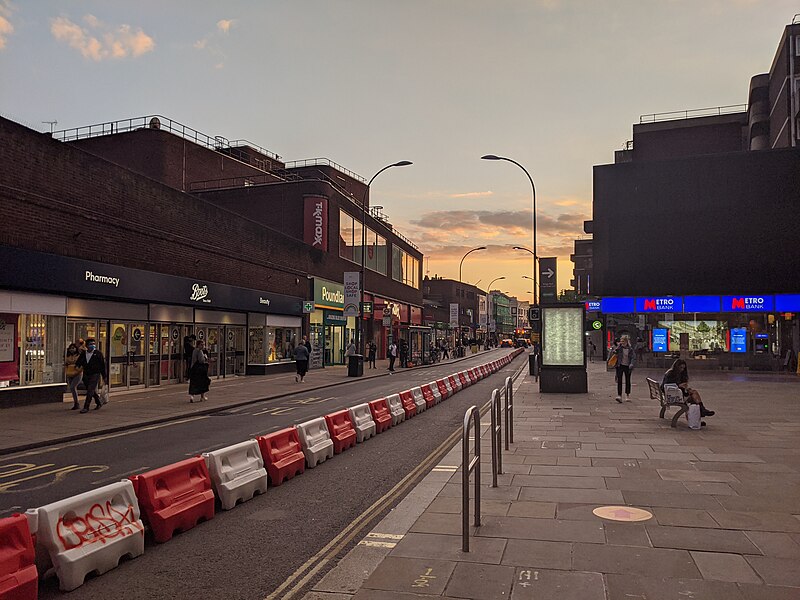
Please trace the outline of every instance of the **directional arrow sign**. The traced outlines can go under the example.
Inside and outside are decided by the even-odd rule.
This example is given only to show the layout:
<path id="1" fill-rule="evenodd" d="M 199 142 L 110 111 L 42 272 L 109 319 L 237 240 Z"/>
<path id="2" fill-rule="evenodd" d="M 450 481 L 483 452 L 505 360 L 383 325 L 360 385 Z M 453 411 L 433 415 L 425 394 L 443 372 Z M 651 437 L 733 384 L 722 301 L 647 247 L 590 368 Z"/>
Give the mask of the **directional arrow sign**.
<path id="1" fill-rule="evenodd" d="M 554 256 L 550 258 L 540 258 L 539 261 L 540 276 L 539 280 L 540 284 L 540 300 L 543 302 L 557 302 L 557 260 Z"/>

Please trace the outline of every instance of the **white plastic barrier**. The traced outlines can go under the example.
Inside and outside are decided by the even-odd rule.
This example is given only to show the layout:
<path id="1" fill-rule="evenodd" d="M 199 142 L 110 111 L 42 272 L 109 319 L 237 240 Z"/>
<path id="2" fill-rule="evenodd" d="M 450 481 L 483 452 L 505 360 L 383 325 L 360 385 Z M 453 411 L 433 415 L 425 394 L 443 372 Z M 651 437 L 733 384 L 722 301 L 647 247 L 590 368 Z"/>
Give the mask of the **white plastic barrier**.
<path id="1" fill-rule="evenodd" d="M 436 405 L 442 401 L 442 396 L 437 383 L 435 380 L 428 384 L 434 396 Z"/>
<path id="2" fill-rule="evenodd" d="M 444 377 L 443 380 L 448 391 L 448 398 L 452 396 L 455 392 L 456 391 L 450 381 L 448 377 Z"/>
<path id="3" fill-rule="evenodd" d="M 235 507 L 238 501 L 245 502 L 253 498 L 256 493 L 267 493 L 268 477 L 256 439 L 244 442 L 203 454 L 216 493 L 224 510 L 229 510 Z"/>
<path id="4" fill-rule="evenodd" d="M 319 417 L 296 426 L 306 460 L 307 468 L 313 468 L 334 455 L 334 446 L 325 422 L 324 417 Z"/>
<path id="5" fill-rule="evenodd" d="M 406 417 L 399 394 L 393 394 L 386 397 L 392 417 L 392 425 L 394 426 L 405 420 Z"/>
<path id="6" fill-rule="evenodd" d="M 459 376 L 462 375 L 464 376 L 464 380 L 467 384 L 462 384 L 462 387 L 468 387 L 472 385 L 472 381 L 470 377 L 468 372 L 465 370 L 461 372 L 460 371 Z"/>
<path id="7" fill-rule="evenodd" d="M 376 434 L 376 425 L 374 421 L 368 404 L 364 403 L 352 407 L 348 409 L 350 416 L 357 434 L 357 443 L 363 442 Z"/>
<path id="8" fill-rule="evenodd" d="M 417 386 L 410 390 L 414 399 L 417 410 L 416 414 L 419 414 L 427 409 L 427 404 L 424 397 L 421 387 Z"/>
<path id="9" fill-rule="evenodd" d="M 71 591 L 81 586 L 87 574 L 95 572 L 101 575 L 118 566 L 120 559 L 126 555 L 134 559 L 144 553 L 144 527 L 140 517 L 140 511 L 132 482 L 124 480 L 28 511 L 28 519 L 38 519 L 37 540 L 48 552 L 62 591 Z"/>
<path id="10" fill-rule="evenodd" d="M 457 393 L 461 391 L 463 387 L 457 373 L 453 373 L 450 377 L 452 377 L 454 382 L 455 382 L 455 386 L 454 387 L 451 385 L 453 388 L 453 393 Z"/>

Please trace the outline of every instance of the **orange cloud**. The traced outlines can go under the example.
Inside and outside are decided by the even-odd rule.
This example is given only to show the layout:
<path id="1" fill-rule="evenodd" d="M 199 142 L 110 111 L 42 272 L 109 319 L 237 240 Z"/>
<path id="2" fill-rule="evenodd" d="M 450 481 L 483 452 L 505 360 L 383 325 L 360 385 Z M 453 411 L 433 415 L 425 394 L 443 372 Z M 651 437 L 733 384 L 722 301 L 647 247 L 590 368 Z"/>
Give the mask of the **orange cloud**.
<path id="1" fill-rule="evenodd" d="M 57 41 L 66 43 L 71 47 L 79 51 L 84 58 L 99 61 L 107 59 L 121 59 L 129 56 L 138 57 L 153 50 L 155 46 L 155 41 L 141 29 L 133 30 L 130 25 L 123 24 L 115 28 L 106 25 L 93 15 L 88 14 L 83 18 L 88 28 L 84 28 L 65 17 L 57 17 L 51 21 L 51 33 Z"/>
<path id="2" fill-rule="evenodd" d="M 492 196 L 494 192 L 490 191 L 481 191 L 477 192 L 455 193 L 449 195 L 449 198 L 457 199 L 458 198 L 476 198 Z"/>

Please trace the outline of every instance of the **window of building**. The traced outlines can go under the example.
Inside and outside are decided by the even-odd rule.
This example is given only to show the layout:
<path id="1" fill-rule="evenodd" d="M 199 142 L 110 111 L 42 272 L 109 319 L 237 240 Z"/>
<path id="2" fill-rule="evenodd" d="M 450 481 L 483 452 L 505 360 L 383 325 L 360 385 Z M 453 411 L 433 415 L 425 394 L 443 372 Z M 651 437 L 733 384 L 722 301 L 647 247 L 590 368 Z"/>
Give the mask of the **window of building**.
<path id="1" fill-rule="evenodd" d="M 64 366 L 64 359 L 66 347 L 66 321 L 65 317 L 34 314 L 0 314 L 0 387 L 59 383 L 65 381 Z"/>
<path id="2" fill-rule="evenodd" d="M 258 326 L 249 328 L 249 334 L 248 355 L 250 364 L 263 364 L 284 361 L 294 361 L 293 353 L 300 333 L 300 328 L 288 327 Z"/>
<path id="3" fill-rule="evenodd" d="M 362 234 L 362 222 L 340 209 L 340 232 L 339 253 L 340 257 L 361 264 Z M 365 262 L 366 268 L 387 276 L 387 240 L 368 227 L 366 227 L 365 239 L 367 251 Z"/>
<path id="4" fill-rule="evenodd" d="M 340 223 L 339 246 L 339 253 L 340 257 L 351 261 L 355 260 L 353 251 L 354 247 L 354 218 L 344 211 L 340 210 Z"/>

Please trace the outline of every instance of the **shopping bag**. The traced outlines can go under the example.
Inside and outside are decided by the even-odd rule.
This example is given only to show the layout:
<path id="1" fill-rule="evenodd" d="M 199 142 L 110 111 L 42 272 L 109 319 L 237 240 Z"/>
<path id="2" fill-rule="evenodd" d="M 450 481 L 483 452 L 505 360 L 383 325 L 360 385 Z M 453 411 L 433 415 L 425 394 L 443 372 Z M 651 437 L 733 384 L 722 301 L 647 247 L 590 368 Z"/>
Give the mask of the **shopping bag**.
<path id="1" fill-rule="evenodd" d="M 688 410 L 688 424 L 690 429 L 697 430 L 701 429 L 701 413 L 699 404 L 690 404 Z"/>
<path id="2" fill-rule="evenodd" d="M 667 404 L 680 404 L 685 402 L 685 398 L 681 389 L 677 384 L 665 384 L 664 389 L 665 399 Z"/>
<path id="3" fill-rule="evenodd" d="M 109 400 L 109 386 L 105 381 L 101 379 L 101 386 L 98 390 L 98 394 L 100 399 L 101 405 L 107 404 Z"/>
<path id="4" fill-rule="evenodd" d="M 615 353 L 608 358 L 607 364 L 609 368 L 615 368 L 617 364 L 618 358 L 617 354 Z"/>

